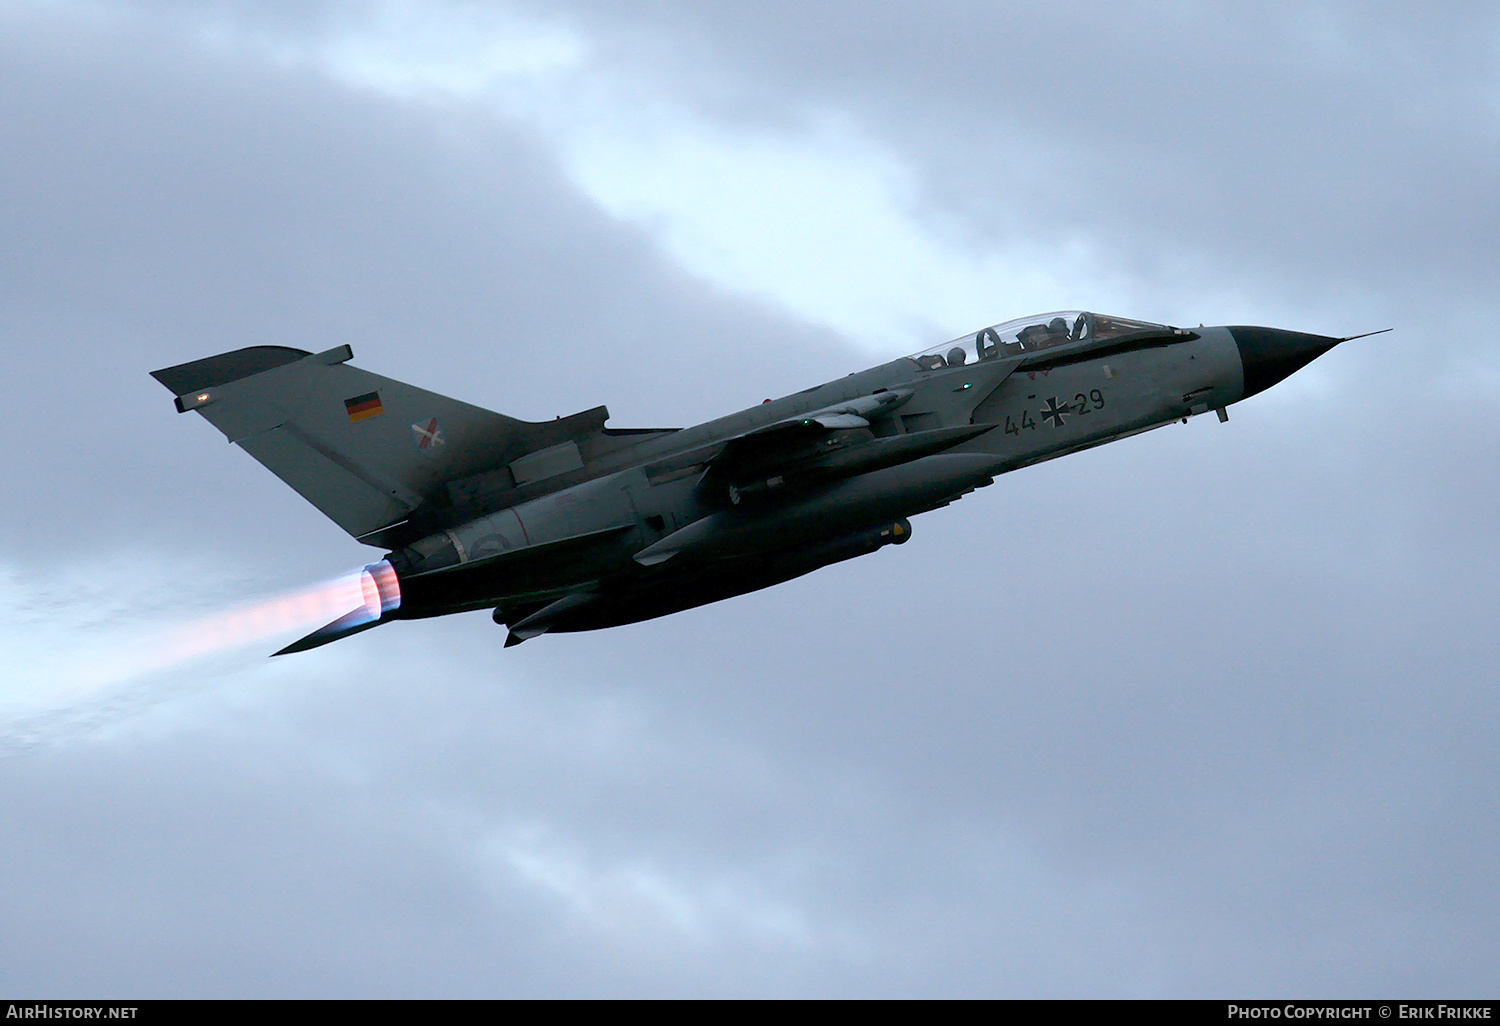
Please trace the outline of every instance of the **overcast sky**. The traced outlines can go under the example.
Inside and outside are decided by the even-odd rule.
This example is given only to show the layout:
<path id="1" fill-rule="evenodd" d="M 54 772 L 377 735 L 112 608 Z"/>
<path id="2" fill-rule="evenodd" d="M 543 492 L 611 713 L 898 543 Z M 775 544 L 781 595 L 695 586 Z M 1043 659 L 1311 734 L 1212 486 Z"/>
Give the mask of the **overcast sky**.
<path id="1" fill-rule="evenodd" d="M 209 3 L 0 0 L 0 386 L 9 425 L 0 563 L 0 992 L 15 996 L 1493 996 L 1500 953 L 1500 760 L 1496 661 L 1500 268 L 1500 16 L 1493 4 L 830 2 Z M 607 402 L 616 427 L 691 425 L 1022 314 L 1072 306 L 1183 325 L 1247 323 L 1342 335 L 1394 326 L 1395 332 L 1348 344 L 1243 406 L 1013 474 L 916 524 L 913 541 L 767 591 L 628 628 L 541 638 L 510 651 L 485 613 L 392 625 L 301 656 L 267 660 L 297 630 L 222 630 L 237 614 L 374 558 L 203 421 L 178 415 L 148 370 L 247 345 L 353 346 L 357 365 L 516 416 L 542 420 Z"/>

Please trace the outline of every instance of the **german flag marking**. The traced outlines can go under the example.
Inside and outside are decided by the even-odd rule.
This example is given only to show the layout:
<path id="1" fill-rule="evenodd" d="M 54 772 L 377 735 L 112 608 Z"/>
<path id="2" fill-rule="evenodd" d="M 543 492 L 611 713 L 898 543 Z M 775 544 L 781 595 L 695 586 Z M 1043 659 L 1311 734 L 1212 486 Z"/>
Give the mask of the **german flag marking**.
<path id="1" fill-rule="evenodd" d="M 356 422 L 383 414 L 383 407 L 378 391 L 354 397 L 345 400 L 346 411 L 351 422 Z"/>

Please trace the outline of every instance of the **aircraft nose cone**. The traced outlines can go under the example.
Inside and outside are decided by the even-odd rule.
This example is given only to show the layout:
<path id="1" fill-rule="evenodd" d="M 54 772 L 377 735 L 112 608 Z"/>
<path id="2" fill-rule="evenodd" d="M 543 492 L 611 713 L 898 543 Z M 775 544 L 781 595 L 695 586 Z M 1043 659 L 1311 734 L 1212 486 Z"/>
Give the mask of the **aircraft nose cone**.
<path id="1" fill-rule="evenodd" d="M 1338 344 L 1342 339 L 1279 329 L 1253 326 L 1231 326 L 1229 330 L 1237 343 L 1244 371 L 1244 385 L 1243 398 L 1259 393 L 1286 378 Z"/>

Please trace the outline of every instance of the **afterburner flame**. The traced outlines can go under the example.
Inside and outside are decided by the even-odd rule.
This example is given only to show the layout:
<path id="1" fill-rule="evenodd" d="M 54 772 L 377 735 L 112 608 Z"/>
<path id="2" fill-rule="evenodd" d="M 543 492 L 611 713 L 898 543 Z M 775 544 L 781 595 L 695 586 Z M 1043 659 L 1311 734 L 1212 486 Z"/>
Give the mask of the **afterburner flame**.
<path id="1" fill-rule="evenodd" d="M 325 582 L 233 608 L 170 631 L 163 640 L 161 667 L 273 639 L 297 631 L 309 631 L 362 607 L 371 619 L 378 618 L 387 606 L 380 583 L 368 567 Z M 394 572 L 382 561 L 384 567 L 394 584 Z M 395 589 L 394 605 L 399 605 L 399 589 Z"/>
<path id="2" fill-rule="evenodd" d="M 383 561 L 321 582 L 171 624 L 149 625 L 127 619 L 100 621 L 88 610 L 80 610 L 88 627 L 62 627 L 62 632 L 30 637 L 27 656 L 14 661 L 0 677 L 5 682 L 0 707 L 15 702 L 24 708 L 69 706 L 130 681 L 254 645 L 266 646 L 268 656 L 273 643 L 319 627 L 354 610 L 365 619 L 375 619 L 401 604 L 401 591 L 389 562 Z"/>
<path id="3" fill-rule="evenodd" d="M 115 719 L 125 711 L 156 703 L 192 679 L 173 672 L 189 670 L 196 663 L 248 649 L 257 662 L 270 655 L 274 642 L 301 635 L 347 615 L 367 623 L 400 606 L 399 586 L 391 566 L 383 561 L 329 580 L 246 603 L 194 619 L 151 625 L 132 619 L 100 620 L 92 610 L 79 610 L 79 624 L 15 639 L 16 658 L 0 672 L 0 743 L 36 732 L 27 726 L 39 717 L 65 717 L 68 723 Z M 155 682 L 142 691 L 137 685 Z"/>

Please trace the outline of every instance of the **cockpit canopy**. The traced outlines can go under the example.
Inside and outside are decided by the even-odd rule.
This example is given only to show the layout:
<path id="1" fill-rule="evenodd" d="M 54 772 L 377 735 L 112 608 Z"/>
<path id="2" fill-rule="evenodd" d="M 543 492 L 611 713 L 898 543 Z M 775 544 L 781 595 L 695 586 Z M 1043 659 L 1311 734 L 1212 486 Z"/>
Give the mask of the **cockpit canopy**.
<path id="1" fill-rule="evenodd" d="M 1029 354 L 1036 351 L 1075 343 L 1102 341 L 1143 333 L 1172 332 L 1169 326 L 1080 311 L 1056 311 L 1017 319 L 988 327 L 908 357 L 922 369 L 936 369 L 991 359 Z"/>

